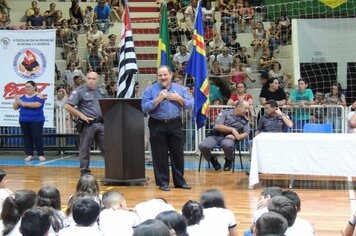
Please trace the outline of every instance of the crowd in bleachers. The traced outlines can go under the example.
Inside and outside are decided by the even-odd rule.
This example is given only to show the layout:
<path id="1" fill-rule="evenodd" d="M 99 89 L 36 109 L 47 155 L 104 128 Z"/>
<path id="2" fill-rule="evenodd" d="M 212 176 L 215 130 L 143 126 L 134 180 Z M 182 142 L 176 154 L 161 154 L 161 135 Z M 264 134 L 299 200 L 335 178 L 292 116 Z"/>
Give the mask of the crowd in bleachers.
<path id="1" fill-rule="evenodd" d="M 208 64 L 209 79 L 212 80 L 211 84 L 215 84 L 222 94 L 219 98 L 222 104 L 226 104 L 230 97 L 236 94 L 236 84 L 240 82 L 244 83 L 248 80 L 253 83 L 260 77 L 264 77 L 271 78 L 278 77 L 283 87 L 291 89 L 294 85 L 292 80 L 291 73 L 283 72 L 281 65 L 276 59 L 274 55 L 279 53 L 279 45 L 289 44 L 291 39 L 291 22 L 285 11 L 281 11 L 280 17 L 268 22 L 270 26 L 266 31 L 263 24 L 266 20 L 266 8 L 262 5 L 261 1 L 241 0 L 220 0 L 218 1 L 202 1 L 202 9 L 204 24 L 204 38 L 206 46 L 206 52 Z M 174 65 L 175 77 L 189 87 L 193 86 L 194 82 L 184 71 L 184 62 L 188 62 L 192 47 L 192 35 L 194 28 L 194 20 L 197 9 L 197 0 L 192 0 L 189 4 L 183 1 L 167 0 L 168 16 L 168 24 L 170 36 L 170 49 Z M 253 34 L 253 41 L 248 45 L 242 45 L 239 41 L 239 35 L 245 33 Z M 279 64 L 279 69 L 272 66 L 275 62 Z M 259 87 L 251 85 L 250 87 Z"/>
<path id="2" fill-rule="evenodd" d="M 51 28 L 56 29 L 56 50 L 61 51 L 61 59 L 65 60 L 66 66 L 65 71 L 60 71 L 56 68 L 56 84 L 57 90 L 61 88 L 65 89 L 67 94 L 70 94 L 72 90 L 83 83 L 84 74 L 90 71 L 94 71 L 103 75 L 106 87 L 110 95 L 114 96 L 116 87 L 116 78 L 118 62 L 117 54 L 118 52 L 118 43 L 115 35 L 108 33 L 113 21 L 121 21 L 121 15 L 123 11 L 121 0 L 98 0 L 95 7 L 88 5 L 84 1 L 72 0 L 69 9 L 69 20 L 64 17 L 62 11 L 56 9 L 56 2 L 48 3 L 48 10 L 40 9 L 37 1 L 32 1 L 30 6 L 24 13 L 26 22 L 24 25 L 10 26 L 10 17 L 8 3 L 4 0 L 0 5 L 1 19 L 8 17 L 6 22 L 0 21 L 0 29 L 7 29 L 17 30 L 28 29 L 42 29 Z M 78 55 L 79 48 L 86 45 L 88 51 L 84 53 L 85 57 Z M 86 35 L 86 43 L 77 41 L 80 34 Z"/>
<path id="3" fill-rule="evenodd" d="M 278 61 L 279 45 L 291 43 L 291 20 L 283 9 L 276 19 L 271 19 L 267 22 L 266 9 L 259 1 L 245 0 L 229 0 L 209 1 L 202 1 L 205 32 L 206 52 L 208 64 L 208 72 L 210 84 L 210 104 L 233 104 L 237 101 L 243 99 L 250 103 L 263 105 L 266 100 L 273 99 L 278 101 L 280 106 L 287 104 L 288 98 L 294 88 L 294 83 L 291 73 L 284 70 Z M 83 1 L 74 0 L 68 5 L 69 19 L 65 19 L 61 11 L 56 9 L 56 2 L 48 3 L 48 8 L 42 13 L 36 1 L 32 1 L 30 7 L 23 13 L 27 16 L 25 28 L 49 27 L 57 29 L 57 36 L 56 45 L 66 66 L 65 70 L 56 70 L 55 82 L 57 89 L 64 89 L 66 93 L 57 95 L 57 100 L 66 99 L 66 95 L 83 83 L 84 74 L 89 71 L 95 71 L 102 75 L 109 96 L 116 96 L 116 83 L 118 60 L 118 42 L 116 34 L 108 34 L 107 27 L 111 27 L 111 22 L 121 19 L 122 9 L 121 1 L 114 1 L 98 0 L 94 7 L 88 5 Z M 183 84 L 193 91 L 194 81 L 184 70 L 192 50 L 192 34 L 197 4 L 197 0 L 187 1 L 168 0 L 167 3 L 169 32 L 175 82 Z M 239 41 L 239 36 L 248 32 L 253 35 L 253 40 L 250 45 L 243 45 Z M 253 86 L 262 87 L 259 98 L 253 97 L 245 91 Z M 331 91 L 332 85 L 321 88 L 311 88 L 319 94 Z M 8 2 L 5 0 L 0 3 L 1 12 L 9 11 Z M 319 99 L 318 104 L 325 104 L 334 105 L 339 103 L 330 103 L 330 98 Z M 332 95 L 336 99 L 342 100 L 342 91 L 339 87 L 340 95 Z M 136 97 L 140 96 L 138 82 L 135 87 Z M 86 35 L 86 43 L 81 41 L 85 38 L 78 35 Z M 264 29 L 265 25 L 269 25 L 268 30 Z M 258 78 L 260 85 L 255 82 Z M 339 104 L 345 106 L 344 101 Z M 84 53 L 79 52 L 84 49 Z"/>
<path id="4" fill-rule="evenodd" d="M 258 1 L 244 0 L 220 0 L 218 1 L 202 1 L 205 32 L 205 38 L 209 73 L 217 86 L 223 93 L 222 104 L 226 104 L 230 96 L 235 93 L 236 83 L 248 79 L 252 82 L 256 81 L 256 76 L 251 75 L 257 70 L 268 73 L 272 62 L 277 61 L 271 56 L 278 51 L 278 45 L 289 40 L 290 34 L 286 37 L 285 41 L 281 40 L 284 25 L 290 28 L 290 21 L 282 11 L 280 19 L 276 19 L 276 24 L 271 24 L 271 29 L 265 30 L 262 21 L 266 19 L 266 9 Z M 115 87 L 118 61 L 117 57 L 118 43 L 115 35 L 105 36 L 113 21 L 120 20 L 123 9 L 120 0 L 98 0 L 96 6 L 85 5 L 85 1 L 72 0 L 68 10 L 70 19 L 65 19 L 61 10 L 56 10 L 56 2 L 48 3 L 48 9 L 39 9 L 37 1 L 32 1 L 30 7 L 25 11 L 26 25 L 7 28 L 20 29 L 57 28 L 57 38 L 56 42 L 57 50 L 61 50 L 62 59 L 66 61 L 66 69 L 61 78 L 55 81 L 58 87 L 64 87 L 68 95 L 74 86 L 73 78 L 76 74 L 80 78 L 88 71 L 95 71 L 103 75 L 108 92 L 114 96 L 115 92 L 111 89 Z M 175 78 L 189 87 L 193 86 L 194 82 L 185 72 L 185 64 L 189 59 L 192 47 L 192 36 L 197 4 L 197 0 L 187 1 L 168 0 L 167 5 L 169 11 L 168 20 L 172 57 L 174 64 Z M 250 31 L 254 36 L 253 47 L 255 55 L 251 56 L 247 52 L 250 45 L 241 45 L 238 41 L 238 34 Z M 87 44 L 86 58 L 78 58 L 78 45 L 83 45 L 77 37 L 81 34 L 86 34 Z M 254 69 L 251 60 L 261 53 L 261 49 L 264 52 Z M 0 2 L 1 12 L 9 12 L 9 8 L 6 0 L 4 0 L 2 6 Z M 292 87 L 292 81 L 288 82 Z"/>

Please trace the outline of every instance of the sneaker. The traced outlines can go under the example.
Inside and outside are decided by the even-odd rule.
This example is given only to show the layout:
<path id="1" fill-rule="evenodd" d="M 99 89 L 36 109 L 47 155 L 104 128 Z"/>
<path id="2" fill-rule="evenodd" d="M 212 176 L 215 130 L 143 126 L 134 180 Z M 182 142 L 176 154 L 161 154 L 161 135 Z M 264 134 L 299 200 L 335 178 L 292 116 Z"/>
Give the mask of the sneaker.
<path id="1" fill-rule="evenodd" d="M 212 156 L 210 160 L 210 161 L 213 166 L 215 170 L 220 170 L 221 168 L 221 166 L 219 162 L 218 161 L 216 156 Z"/>
<path id="2" fill-rule="evenodd" d="M 28 156 L 23 160 L 26 161 L 31 161 L 33 157 L 30 155 Z"/>
<path id="3" fill-rule="evenodd" d="M 43 156 L 39 156 L 39 161 L 45 161 L 47 159 Z"/>

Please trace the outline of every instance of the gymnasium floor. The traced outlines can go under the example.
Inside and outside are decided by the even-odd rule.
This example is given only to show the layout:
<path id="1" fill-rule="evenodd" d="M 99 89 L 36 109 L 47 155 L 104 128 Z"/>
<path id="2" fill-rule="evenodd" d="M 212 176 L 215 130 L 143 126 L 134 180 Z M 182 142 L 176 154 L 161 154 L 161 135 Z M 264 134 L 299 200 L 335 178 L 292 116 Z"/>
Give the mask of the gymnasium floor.
<path id="1" fill-rule="evenodd" d="M 187 200 L 199 200 L 200 193 L 212 188 L 220 189 L 224 193 L 227 207 L 234 212 L 239 223 L 238 227 L 239 235 L 243 235 L 243 230 L 249 226 L 262 190 L 266 187 L 277 186 L 287 189 L 292 176 L 260 174 L 261 183 L 253 189 L 248 189 L 248 176 L 244 171 L 239 171 L 239 163 L 236 163 L 236 173 L 208 170 L 205 160 L 201 172 L 197 172 L 198 156 L 186 156 L 185 179 L 192 186 L 192 190 L 173 189 L 169 192 L 162 192 L 155 186 L 152 165 L 146 165 L 146 176 L 149 180 L 146 186 L 100 186 L 102 192 L 113 189 L 123 192 L 127 200 L 129 207 L 133 207 L 138 203 L 156 197 L 163 197 L 179 211 Z M 349 181 L 343 177 L 299 176 L 294 176 L 293 188 L 299 195 L 302 201 L 301 211 L 298 215 L 308 220 L 314 225 L 317 235 L 341 235 L 340 231 L 347 223 L 351 213 L 355 209 L 355 182 Z M 37 191 L 43 186 L 54 185 L 60 190 L 62 197 L 62 205 L 64 208 L 69 197 L 74 193 L 76 184 L 79 177 L 79 163 L 77 154 L 71 154 L 57 155 L 57 153 L 46 153 L 47 160 L 43 163 L 36 160 L 29 162 L 23 162 L 23 152 L 1 152 L 0 157 L 0 167 L 8 172 L 8 186 L 12 191 L 25 188 Z M 104 161 L 100 155 L 92 155 L 91 163 L 92 173 L 99 180 L 104 177 Z M 248 157 L 244 157 L 244 167 L 248 168 Z"/>

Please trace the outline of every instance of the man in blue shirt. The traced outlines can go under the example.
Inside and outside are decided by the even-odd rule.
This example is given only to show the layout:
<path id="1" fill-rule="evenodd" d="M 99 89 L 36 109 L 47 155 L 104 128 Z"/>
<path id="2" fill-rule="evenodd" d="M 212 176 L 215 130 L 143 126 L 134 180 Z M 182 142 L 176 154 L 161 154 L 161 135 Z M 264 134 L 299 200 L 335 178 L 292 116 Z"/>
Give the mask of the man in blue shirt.
<path id="1" fill-rule="evenodd" d="M 110 6 L 106 4 L 106 0 L 99 0 L 98 4 L 94 9 L 94 17 L 95 21 L 98 25 L 99 26 L 99 30 L 105 33 L 106 35 L 108 32 L 108 30 L 110 26 L 110 16 L 111 10 Z M 102 26 L 102 23 L 104 23 L 104 26 Z"/>
<path id="2" fill-rule="evenodd" d="M 36 28 L 45 27 L 46 22 L 44 17 L 40 15 L 40 10 L 39 8 L 35 8 L 34 10 L 34 14 L 33 15 L 28 17 L 27 20 L 27 24 L 29 27 Z"/>
<path id="3" fill-rule="evenodd" d="M 186 88 L 178 84 L 172 82 L 172 72 L 170 68 L 166 66 L 160 66 L 157 72 L 158 82 L 148 87 L 143 94 L 142 103 L 142 111 L 149 114 L 150 143 L 151 145 L 154 171 L 156 184 L 160 190 L 166 191 L 170 191 L 169 182 L 169 170 L 168 151 L 171 162 L 173 180 L 175 188 L 191 189 L 184 179 L 184 159 L 183 144 L 182 115 L 182 111 L 193 108 L 193 99 Z"/>

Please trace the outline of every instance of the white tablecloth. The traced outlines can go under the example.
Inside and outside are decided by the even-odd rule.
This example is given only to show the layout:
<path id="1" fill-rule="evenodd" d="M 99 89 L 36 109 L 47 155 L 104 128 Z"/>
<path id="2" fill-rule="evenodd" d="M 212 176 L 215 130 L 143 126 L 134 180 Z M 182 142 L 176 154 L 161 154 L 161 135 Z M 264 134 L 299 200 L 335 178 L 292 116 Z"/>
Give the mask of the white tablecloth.
<path id="1" fill-rule="evenodd" d="M 249 181 L 250 189 L 259 182 L 259 178 L 258 173 L 284 174 L 299 175 L 315 175 L 338 176 L 356 176 L 356 134 L 332 134 L 310 133 L 262 133 L 254 138 L 251 159 L 251 165 Z"/>

